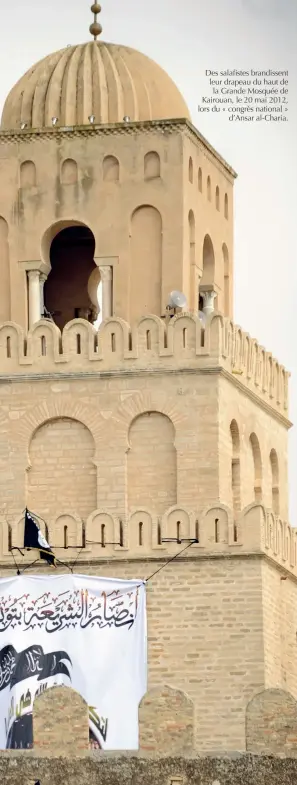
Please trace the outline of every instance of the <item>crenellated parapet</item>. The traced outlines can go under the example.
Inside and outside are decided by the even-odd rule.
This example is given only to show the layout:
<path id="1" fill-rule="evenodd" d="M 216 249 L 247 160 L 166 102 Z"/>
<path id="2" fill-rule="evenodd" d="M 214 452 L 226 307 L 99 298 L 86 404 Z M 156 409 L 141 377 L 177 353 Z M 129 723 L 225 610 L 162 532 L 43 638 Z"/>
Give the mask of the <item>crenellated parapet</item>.
<path id="1" fill-rule="evenodd" d="M 133 328 L 119 318 L 110 318 L 103 322 L 98 331 L 84 319 L 75 319 L 67 324 L 62 333 L 52 321 L 43 319 L 32 327 L 27 334 L 16 323 L 6 322 L 0 326 L 0 375 L 8 377 L 47 374 L 115 374 L 119 372 L 130 374 L 148 371 L 152 373 L 164 373 L 172 371 L 209 372 L 219 369 L 230 377 L 236 385 L 248 389 L 276 410 L 286 416 L 288 411 L 288 382 L 289 374 L 275 358 L 238 326 L 217 312 L 203 325 L 197 315 L 182 313 L 168 321 L 153 315 L 140 319 Z"/>
<path id="2" fill-rule="evenodd" d="M 297 577 L 297 529 L 258 503 L 251 504 L 235 517 L 232 511 L 220 503 L 205 510 L 189 510 L 176 505 L 170 508 L 159 518 L 151 510 L 144 508 L 132 510 L 125 520 L 99 509 L 93 511 L 84 524 L 76 514 L 64 512 L 40 524 L 56 555 L 62 562 L 83 561 L 139 561 L 167 559 L 177 554 L 189 543 L 186 556 L 194 558 L 212 558 L 227 556 L 245 556 L 262 553 Z M 4 517 L 0 517 L 0 559 L 3 565 L 12 565 L 10 547 L 22 548 L 24 533 L 24 515 L 20 514 L 12 525 L 8 525 Z M 25 551 L 22 559 L 18 554 L 17 561 L 32 562 L 32 553 Z"/>

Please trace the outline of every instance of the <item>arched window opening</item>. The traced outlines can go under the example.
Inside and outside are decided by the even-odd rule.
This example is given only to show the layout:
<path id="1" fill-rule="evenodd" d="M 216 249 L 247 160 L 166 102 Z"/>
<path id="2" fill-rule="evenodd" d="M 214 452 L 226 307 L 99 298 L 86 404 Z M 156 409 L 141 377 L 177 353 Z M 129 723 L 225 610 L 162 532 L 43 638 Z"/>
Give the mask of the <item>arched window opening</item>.
<path id="1" fill-rule="evenodd" d="M 146 154 L 144 158 L 144 177 L 146 180 L 160 178 L 160 157 L 157 152 L 150 151 Z"/>
<path id="2" fill-rule="evenodd" d="M 86 547 L 86 528 L 84 523 L 82 523 L 82 549 L 85 549 Z"/>
<path id="3" fill-rule="evenodd" d="M 227 193 L 225 193 L 224 200 L 224 216 L 228 221 L 229 216 L 229 212 L 228 197 Z"/>
<path id="4" fill-rule="evenodd" d="M 105 524 L 102 524 L 101 527 L 101 544 L 102 548 L 104 548 L 106 547 L 105 530 Z"/>
<path id="5" fill-rule="evenodd" d="M 114 352 L 116 351 L 116 337 L 115 333 L 111 333 L 111 351 Z"/>
<path id="6" fill-rule="evenodd" d="M 275 449 L 272 449 L 270 453 L 270 459 L 271 481 L 271 503 L 273 511 L 276 515 L 279 515 L 279 466 L 278 457 Z"/>
<path id="7" fill-rule="evenodd" d="M 77 354 L 80 355 L 81 353 L 81 336 L 78 332 L 76 335 L 77 349 Z"/>
<path id="8" fill-rule="evenodd" d="M 216 206 L 216 210 L 219 211 L 220 209 L 220 191 L 218 186 L 216 186 L 216 192 L 215 196 Z"/>
<path id="9" fill-rule="evenodd" d="M 199 523 L 198 518 L 195 522 L 195 538 L 199 544 Z"/>
<path id="10" fill-rule="evenodd" d="M 41 342 L 41 354 L 42 356 L 46 356 L 46 339 L 44 335 L 42 335 L 40 340 Z"/>
<path id="11" fill-rule="evenodd" d="M 187 328 L 183 328 L 183 347 L 184 349 L 187 348 Z"/>
<path id="12" fill-rule="evenodd" d="M 212 197 L 211 180 L 210 176 L 208 176 L 207 179 L 207 197 L 208 201 L 211 201 Z"/>
<path id="13" fill-rule="evenodd" d="M 122 548 L 124 544 L 123 528 L 123 524 L 121 520 L 119 522 L 119 544 Z"/>
<path id="14" fill-rule="evenodd" d="M 262 463 L 260 447 L 258 438 L 254 432 L 250 436 L 250 447 L 252 454 L 253 461 L 254 479 L 254 498 L 256 502 L 262 502 Z"/>
<path id="15" fill-rule="evenodd" d="M 142 546 L 143 544 L 143 522 L 139 522 L 139 527 L 138 525 L 139 531 L 139 546 Z"/>
<path id="16" fill-rule="evenodd" d="M 219 520 L 217 517 L 215 520 L 215 543 L 219 543 Z"/>
<path id="17" fill-rule="evenodd" d="M 12 529 L 11 525 L 8 525 L 8 551 L 11 551 L 12 549 Z"/>
<path id="18" fill-rule="evenodd" d="M 224 316 L 230 317 L 230 281 L 229 258 L 229 254 L 228 249 L 225 242 L 222 247 L 223 258 L 224 268 Z"/>
<path id="19" fill-rule="evenodd" d="M 7 358 L 11 358 L 11 339 L 9 335 L 6 340 L 6 352 Z"/>
<path id="20" fill-rule="evenodd" d="M 199 167 L 198 172 L 198 189 L 201 194 L 203 189 L 202 171 L 201 167 Z"/>
<path id="21" fill-rule="evenodd" d="M 67 322 L 75 318 L 83 318 L 93 323 L 97 320 L 100 306 L 95 307 L 93 303 L 88 290 L 91 273 L 97 269 L 94 261 L 95 243 L 94 237 L 90 229 L 82 225 L 76 226 L 72 225 L 59 231 L 51 242 L 49 254 L 51 269 L 44 286 L 44 301 L 46 312 L 50 314 L 56 324 L 62 330 Z"/>
<path id="22" fill-rule="evenodd" d="M 188 170 L 189 178 L 190 183 L 193 183 L 193 161 L 191 156 L 189 159 L 189 166 Z"/>
<path id="23" fill-rule="evenodd" d="M 177 543 L 180 544 L 181 544 L 181 522 L 179 521 L 177 521 L 176 525 L 177 539 Z"/>
<path id="24" fill-rule="evenodd" d="M 237 543 L 238 539 L 238 529 L 237 524 L 238 523 L 234 522 L 233 527 L 233 537 L 234 543 Z"/>
<path id="25" fill-rule="evenodd" d="M 118 159 L 114 156 L 106 156 L 103 161 L 103 180 L 109 182 L 115 182 L 119 181 L 120 168 Z"/>
<path id="26" fill-rule="evenodd" d="M 157 531 L 157 539 L 158 545 L 160 545 L 162 544 L 162 540 L 161 525 L 159 521 Z"/>
<path id="27" fill-rule="evenodd" d="M 234 513 L 240 511 L 241 507 L 241 488 L 240 465 L 240 442 L 239 429 L 236 421 L 233 419 L 230 425 L 231 447 L 232 456 L 231 459 L 231 473 L 232 495 Z"/>
<path id="28" fill-rule="evenodd" d="M 64 527 L 64 549 L 67 549 L 68 547 L 68 527 L 66 524 Z"/>
<path id="29" fill-rule="evenodd" d="M 147 331 L 146 332 L 146 344 L 147 350 L 151 350 L 151 331 L 149 330 Z"/>

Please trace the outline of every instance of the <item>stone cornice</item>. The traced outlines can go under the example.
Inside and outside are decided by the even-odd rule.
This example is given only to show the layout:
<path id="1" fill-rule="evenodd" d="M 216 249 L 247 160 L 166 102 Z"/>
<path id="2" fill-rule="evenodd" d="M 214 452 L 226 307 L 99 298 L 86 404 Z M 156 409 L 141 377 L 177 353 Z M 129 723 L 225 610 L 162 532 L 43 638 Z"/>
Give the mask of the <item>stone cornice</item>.
<path id="1" fill-rule="evenodd" d="M 37 140 L 42 141 L 52 140 L 54 137 L 59 143 L 63 140 L 70 140 L 75 137 L 81 138 L 85 138 L 115 135 L 133 136 L 136 134 L 153 133 L 160 133 L 173 134 L 177 132 L 184 132 L 190 137 L 201 143 L 206 149 L 219 163 L 228 172 L 232 179 L 236 178 L 237 174 L 233 169 L 213 147 L 207 140 L 195 127 L 188 119 L 173 119 L 168 120 L 152 121 L 129 122 L 89 126 L 74 126 L 57 128 L 35 129 L 30 128 L 21 130 L 0 131 L 0 146 L 6 143 L 13 144 L 18 144 L 34 142 Z"/>
<path id="2" fill-rule="evenodd" d="M 260 560 L 266 562 L 280 573 L 284 579 L 289 578 L 297 584 L 297 576 L 284 565 L 281 565 L 268 554 L 260 550 L 250 551 L 238 550 L 243 546 L 235 545 L 233 550 L 216 552 L 212 551 L 196 551 L 194 555 L 182 556 L 177 556 L 178 563 L 185 563 L 201 561 L 236 560 L 255 561 Z M 125 558 L 119 558 L 113 555 L 105 558 L 92 557 L 89 552 L 85 558 L 74 559 L 76 567 L 88 567 L 89 574 L 94 573 L 94 568 L 111 563 L 118 566 L 121 565 L 136 564 L 149 565 L 164 564 L 164 570 L 170 563 L 171 555 L 166 554 L 145 557 L 141 556 L 137 557 L 133 556 Z M 15 567 L 12 561 L 0 561 L 0 572 L 14 572 Z M 45 574 L 49 571 L 46 566 L 36 565 L 33 564 L 31 569 L 38 574 Z M 57 565 L 56 574 L 64 574 L 65 570 Z M 150 572 L 146 575 L 140 575 L 139 580 L 148 580 Z M 26 568 L 28 564 L 26 561 Z"/>
<path id="3" fill-rule="evenodd" d="M 188 375 L 220 375 L 225 378 L 234 385 L 246 396 L 271 416 L 280 422 L 289 430 L 292 426 L 292 422 L 282 414 L 276 410 L 224 368 L 220 366 L 201 368 L 194 367 L 180 368 L 153 368 L 149 367 L 144 369 L 134 368 L 121 368 L 113 370 L 100 371 L 88 372 L 90 371 L 37 373 L 7 374 L 0 374 L 0 384 L 7 384 L 37 381 L 43 382 L 48 381 L 74 381 L 84 379 L 96 379 L 129 378 L 149 376 Z"/>
<path id="4" fill-rule="evenodd" d="M 235 376 L 224 368 L 220 368 L 219 371 L 224 378 L 225 378 L 235 386 L 246 396 L 269 414 L 269 416 L 273 417 L 282 423 L 288 429 L 292 427 L 293 423 L 281 413 L 277 411 L 264 400 L 255 392 L 243 383 Z"/>

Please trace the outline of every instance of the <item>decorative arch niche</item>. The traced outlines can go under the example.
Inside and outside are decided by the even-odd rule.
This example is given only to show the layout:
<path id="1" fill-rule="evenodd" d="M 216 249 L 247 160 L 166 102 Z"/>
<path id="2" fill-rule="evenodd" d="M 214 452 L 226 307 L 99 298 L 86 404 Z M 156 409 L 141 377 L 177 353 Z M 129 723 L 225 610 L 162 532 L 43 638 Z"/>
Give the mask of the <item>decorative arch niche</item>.
<path id="1" fill-rule="evenodd" d="M 270 461 L 271 483 L 271 504 L 273 511 L 276 515 L 279 515 L 279 463 L 277 454 L 275 449 L 272 449 L 270 453 Z"/>
<path id="2" fill-rule="evenodd" d="M 192 183 L 193 183 L 194 176 L 193 165 L 193 160 L 191 156 L 189 159 L 188 172 L 189 182 Z"/>
<path id="3" fill-rule="evenodd" d="M 133 213 L 131 219 L 130 250 L 130 294 L 129 301 L 130 323 L 149 314 L 161 315 L 162 256 L 162 217 L 158 210 L 150 205 L 140 205 Z"/>
<path id="4" fill-rule="evenodd" d="M 176 466 L 175 431 L 172 421 L 167 416 L 156 411 L 147 411 L 134 419 L 130 425 L 129 434 L 129 450 L 127 458 L 128 496 L 128 502 L 129 510 L 145 508 L 151 510 L 153 514 L 161 516 L 170 507 L 176 504 L 177 464 Z"/>
<path id="5" fill-rule="evenodd" d="M 235 419 L 232 419 L 230 426 L 231 448 L 232 455 L 231 462 L 231 477 L 232 489 L 233 509 L 237 512 L 241 510 L 241 487 L 240 454 L 240 438 L 238 425 Z"/>
<path id="6" fill-rule="evenodd" d="M 78 179 L 78 170 L 77 163 L 74 159 L 68 158 L 63 161 L 61 168 L 61 183 L 64 185 L 71 185 L 76 183 Z"/>
<path id="7" fill-rule="evenodd" d="M 215 198 L 216 206 L 216 210 L 219 211 L 220 209 L 220 193 L 219 186 L 216 186 Z"/>
<path id="8" fill-rule="evenodd" d="M 120 171 L 120 167 L 118 159 L 114 155 L 109 155 L 104 158 L 102 166 L 103 168 L 103 180 L 107 182 L 115 182 L 119 181 Z"/>
<path id="9" fill-rule="evenodd" d="M 8 238 L 8 225 L 5 219 L 0 216 L 0 274 L 1 278 L 0 295 L 0 322 L 10 321 L 11 316 L 11 302 L 10 279 L 10 260 Z"/>
<path id="10" fill-rule="evenodd" d="M 95 445 L 92 434 L 84 424 L 77 420 L 65 417 L 59 417 L 45 421 L 33 434 L 29 446 L 29 466 L 27 480 L 27 505 L 30 510 L 40 516 L 47 522 L 66 514 L 78 517 L 84 522 L 97 505 L 97 489 L 96 468 L 94 463 Z"/>
<path id="11" fill-rule="evenodd" d="M 209 286 L 210 290 L 214 286 L 215 270 L 215 258 L 213 244 L 211 239 L 209 235 L 206 235 L 204 239 L 203 245 L 202 256 L 202 262 L 203 274 L 201 279 L 200 284 L 205 286 Z"/>
<path id="12" fill-rule="evenodd" d="M 224 216 L 227 221 L 229 217 L 229 208 L 228 197 L 227 193 L 225 193 L 224 200 Z"/>
<path id="13" fill-rule="evenodd" d="M 225 243 L 223 243 L 222 248 L 223 261 L 224 271 L 224 315 L 228 318 L 230 315 L 230 271 L 229 256 L 229 252 L 227 247 Z"/>
<path id="14" fill-rule="evenodd" d="M 36 186 L 36 167 L 33 161 L 28 160 L 21 163 L 20 168 L 20 185 L 21 189 L 29 188 Z"/>
<path id="15" fill-rule="evenodd" d="M 147 180 L 159 178 L 161 173 L 160 158 L 159 154 L 155 151 L 151 151 L 146 154 L 144 158 L 144 178 Z"/>
<path id="16" fill-rule="evenodd" d="M 196 251 L 195 250 L 195 219 L 194 214 L 192 210 L 190 210 L 189 213 L 188 217 L 189 237 L 189 256 L 190 264 L 195 264 Z"/>
<path id="17" fill-rule="evenodd" d="M 260 446 L 258 438 L 255 433 L 251 433 L 249 440 L 249 444 L 250 450 L 252 456 L 253 474 L 253 491 L 254 499 L 257 503 L 262 501 L 262 462 Z"/>

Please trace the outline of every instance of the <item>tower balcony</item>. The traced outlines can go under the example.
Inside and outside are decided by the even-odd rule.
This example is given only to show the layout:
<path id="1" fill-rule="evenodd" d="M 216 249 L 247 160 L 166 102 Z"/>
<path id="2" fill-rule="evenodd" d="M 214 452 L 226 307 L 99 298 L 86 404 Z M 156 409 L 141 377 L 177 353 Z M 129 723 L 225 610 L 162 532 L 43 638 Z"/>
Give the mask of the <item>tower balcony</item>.
<path id="1" fill-rule="evenodd" d="M 168 320 L 152 315 L 141 319 L 132 328 L 123 320 L 114 317 L 106 319 L 97 330 L 84 319 L 75 319 L 68 323 L 61 332 L 51 320 L 43 319 L 38 322 L 26 333 L 15 323 L 8 322 L 0 325 L 0 378 L 4 379 L 44 377 L 75 378 L 80 376 L 97 377 L 136 376 L 147 374 L 151 376 L 179 374 L 181 379 L 184 374 L 220 374 L 248 396 L 262 402 L 263 407 L 272 409 L 287 421 L 288 415 L 288 380 L 290 375 L 278 361 L 244 330 L 216 311 L 203 324 L 197 315 L 190 313 L 179 314 Z"/>

